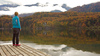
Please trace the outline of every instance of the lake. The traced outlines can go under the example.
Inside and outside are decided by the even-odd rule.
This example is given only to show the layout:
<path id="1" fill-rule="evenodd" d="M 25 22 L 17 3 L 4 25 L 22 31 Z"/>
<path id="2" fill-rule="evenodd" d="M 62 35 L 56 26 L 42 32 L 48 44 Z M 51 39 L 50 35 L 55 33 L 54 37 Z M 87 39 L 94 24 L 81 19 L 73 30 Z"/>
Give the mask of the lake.
<path id="1" fill-rule="evenodd" d="M 45 52 L 51 55 L 52 56 L 100 56 L 100 30 L 96 30 L 96 29 L 94 30 L 90 29 L 92 30 L 76 29 L 44 29 L 46 30 L 42 29 L 22 29 L 20 33 L 20 43 L 23 43 L 34 48 Z M 0 29 L 0 44 L 10 44 L 12 43 L 11 39 L 12 41 L 12 30 L 10 29 L 3 29 L 5 30 Z"/>

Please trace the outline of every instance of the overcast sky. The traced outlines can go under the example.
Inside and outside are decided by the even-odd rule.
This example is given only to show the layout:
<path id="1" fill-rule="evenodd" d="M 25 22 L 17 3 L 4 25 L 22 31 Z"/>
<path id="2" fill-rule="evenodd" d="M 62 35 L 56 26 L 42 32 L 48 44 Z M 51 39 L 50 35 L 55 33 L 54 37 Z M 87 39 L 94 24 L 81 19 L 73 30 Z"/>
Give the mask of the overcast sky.
<path id="1" fill-rule="evenodd" d="M 3 14 L 8 15 L 12 15 L 15 11 L 19 12 L 19 14 L 25 13 L 29 13 L 40 12 L 49 12 L 53 10 L 58 10 L 63 11 L 61 12 L 68 11 L 60 6 L 62 6 L 62 4 L 66 4 L 68 6 L 72 8 L 77 6 L 81 6 L 85 4 L 86 5 L 92 3 L 100 2 L 100 0 L 0 0 L 0 5 L 5 4 L 9 4 L 7 3 L 11 4 L 11 3 L 15 4 L 19 4 L 20 6 L 13 8 L 9 8 L 10 11 L 0 11 L 0 15 L 5 15 Z M 48 4 L 48 6 L 44 7 L 38 6 L 37 8 L 36 6 L 28 7 L 23 5 L 28 5 L 35 4 L 38 3 L 45 5 L 47 2 Z M 53 4 L 58 4 L 58 6 L 53 6 Z"/>
<path id="2" fill-rule="evenodd" d="M 7 0 L 9 1 L 13 1 L 11 2 L 17 3 L 21 5 L 30 4 L 37 3 L 35 2 L 44 3 L 49 2 L 51 5 L 52 3 L 55 4 L 53 3 L 61 4 L 65 3 L 70 7 L 83 6 L 81 5 L 92 3 L 99 2 L 100 0 Z"/>

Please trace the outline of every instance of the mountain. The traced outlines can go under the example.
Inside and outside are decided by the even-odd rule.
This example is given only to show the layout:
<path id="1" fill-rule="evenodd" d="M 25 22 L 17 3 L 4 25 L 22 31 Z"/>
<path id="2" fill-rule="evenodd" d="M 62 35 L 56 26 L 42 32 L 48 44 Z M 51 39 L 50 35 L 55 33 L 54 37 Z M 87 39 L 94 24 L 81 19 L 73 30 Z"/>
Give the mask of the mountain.
<path id="1" fill-rule="evenodd" d="M 59 10 L 51 10 L 53 11 L 49 11 L 52 12 L 63 12 Z"/>
<path id="2" fill-rule="evenodd" d="M 98 3 L 92 3 L 87 5 L 79 6 L 76 7 L 69 10 L 67 11 L 71 11 L 84 12 L 100 12 L 100 2 L 96 2 Z"/>
<path id="3" fill-rule="evenodd" d="M 47 27 L 45 26 L 49 27 L 54 28 L 56 29 L 61 27 L 61 29 L 64 28 L 64 29 L 67 28 L 68 29 L 69 28 L 74 29 L 76 28 L 74 27 L 79 27 L 75 29 L 77 29 L 80 28 L 81 29 L 85 29 L 86 26 L 86 29 L 99 29 L 100 27 L 100 12 L 61 12 L 59 13 L 55 12 L 57 13 L 45 12 L 37 12 L 39 13 L 35 13 L 29 16 L 24 17 L 20 17 L 21 21 L 21 23 L 22 27 L 27 29 L 28 28 L 36 28 L 37 30 L 38 27 Z M 11 22 L 12 16 L 3 15 L 5 16 L 0 16 L 0 22 L 1 20 L 0 27 L 1 28 L 11 28 L 12 26 Z M 41 28 L 43 29 L 45 28 Z"/>
<path id="4" fill-rule="evenodd" d="M 25 14 L 19 14 L 19 17 L 24 17 L 29 16 L 35 14 L 33 13 L 27 13 Z"/>
<path id="5" fill-rule="evenodd" d="M 19 17 L 24 17 L 29 16 L 35 14 L 33 13 L 25 13 L 23 14 L 19 14 Z M 59 10 L 51 10 L 53 11 L 49 11 L 52 12 L 63 12 Z M 12 16 L 14 16 L 13 14 Z"/>

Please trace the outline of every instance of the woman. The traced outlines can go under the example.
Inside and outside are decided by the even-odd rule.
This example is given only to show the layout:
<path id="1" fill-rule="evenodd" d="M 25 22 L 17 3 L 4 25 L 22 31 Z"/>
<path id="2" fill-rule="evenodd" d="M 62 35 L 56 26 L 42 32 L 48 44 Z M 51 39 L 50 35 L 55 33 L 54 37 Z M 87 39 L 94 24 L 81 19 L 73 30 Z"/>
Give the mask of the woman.
<path id="1" fill-rule="evenodd" d="M 12 43 L 13 41 L 13 46 L 20 46 L 19 41 L 19 32 L 21 31 L 20 20 L 19 22 L 18 12 L 15 12 L 14 16 L 15 15 L 12 19 L 13 31 L 13 36 Z M 15 41 L 16 38 L 16 43 Z"/>

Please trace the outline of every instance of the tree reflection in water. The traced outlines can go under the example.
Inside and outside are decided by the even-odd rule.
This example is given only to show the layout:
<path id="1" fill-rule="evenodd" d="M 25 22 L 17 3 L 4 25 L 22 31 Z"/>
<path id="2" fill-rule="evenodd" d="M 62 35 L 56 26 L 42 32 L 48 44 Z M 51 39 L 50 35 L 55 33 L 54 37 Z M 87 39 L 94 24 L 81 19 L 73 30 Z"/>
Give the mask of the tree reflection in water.
<path id="1" fill-rule="evenodd" d="M 53 56 L 76 56 L 74 55 L 79 56 L 100 56 L 100 47 L 99 49 L 100 45 L 100 30 L 87 30 L 77 29 L 79 30 L 68 29 L 64 30 L 66 29 L 61 29 L 45 30 L 37 30 L 33 29 L 25 30 L 22 29 L 22 30 L 20 34 L 20 42 L 24 43 L 28 43 L 26 44 L 32 46 L 32 44 L 34 48 L 44 51 L 52 55 Z M 11 44 L 12 36 L 12 30 L 10 29 L 8 30 L 0 30 L 0 44 L 4 43 L 8 43 L 6 42 L 4 41 L 10 41 Z"/>

